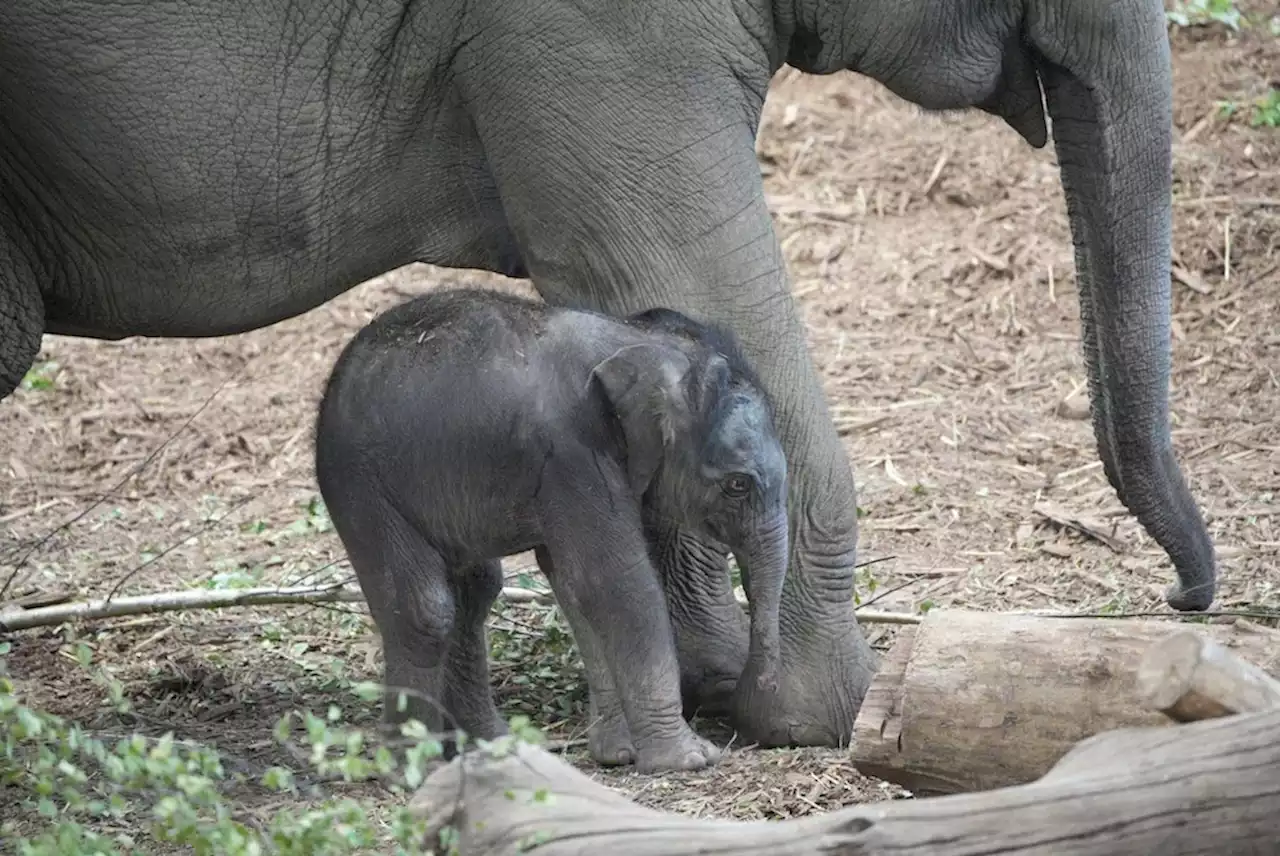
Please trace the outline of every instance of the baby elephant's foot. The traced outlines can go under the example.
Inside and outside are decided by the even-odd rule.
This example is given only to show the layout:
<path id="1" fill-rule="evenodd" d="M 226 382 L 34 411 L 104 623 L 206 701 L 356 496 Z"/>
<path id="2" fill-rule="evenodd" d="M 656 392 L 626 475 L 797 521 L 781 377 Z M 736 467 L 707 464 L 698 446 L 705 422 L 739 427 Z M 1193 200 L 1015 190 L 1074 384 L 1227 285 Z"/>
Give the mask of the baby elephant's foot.
<path id="1" fill-rule="evenodd" d="M 588 735 L 588 748 L 593 760 L 603 766 L 617 766 L 633 764 L 636 759 L 636 753 L 629 729 L 624 718 L 619 717 L 604 719 L 591 726 Z"/>
<path id="2" fill-rule="evenodd" d="M 647 773 L 666 771 L 696 770 L 717 764 L 721 757 L 722 752 L 716 745 L 696 734 L 690 729 L 685 734 L 660 742 L 656 742 L 637 753 L 636 766 L 638 772 Z"/>

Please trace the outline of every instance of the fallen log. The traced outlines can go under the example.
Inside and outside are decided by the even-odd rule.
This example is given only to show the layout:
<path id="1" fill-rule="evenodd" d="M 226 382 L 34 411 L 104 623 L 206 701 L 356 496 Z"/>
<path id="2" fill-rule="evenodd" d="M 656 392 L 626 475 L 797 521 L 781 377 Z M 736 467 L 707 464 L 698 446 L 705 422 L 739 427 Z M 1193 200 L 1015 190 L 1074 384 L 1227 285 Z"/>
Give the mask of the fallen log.
<path id="1" fill-rule="evenodd" d="M 1057 618 L 957 610 L 934 610 L 916 627 L 903 627 L 872 682 L 855 723 L 852 760 L 862 773 L 898 784 L 917 794 L 941 794 L 983 790 L 1033 781 L 1044 774 L 1078 741 L 1113 728 L 1170 725 L 1169 720 L 1148 704 L 1138 686 L 1137 667 L 1150 645 L 1180 630 L 1180 626 L 1165 621 Z M 1268 672 L 1280 671 L 1280 635 L 1219 624 L 1181 630 L 1215 640 L 1223 650 L 1233 650 Z"/>
<path id="2" fill-rule="evenodd" d="M 1241 659 L 1212 639 L 1190 630 L 1182 630 L 1151 645 L 1137 667 L 1137 690 L 1145 705 L 1161 712 L 1177 722 L 1188 722 L 1240 713 L 1251 713 L 1280 707 L 1280 682 L 1258 667 Z"/>
<path id="3" fill-rule="evenodd" d="M 1038 781 L 992 791 L 861 805 L 822 815 L 780 822 L 738 822 L 689 818 L 640 807 L 539 748 L 522 743 L 500 758 L 473 751 L 434 771 L 414 798 L 412 808 L 436 832 L 450 826 L 459 837 L 457 852 L 473 856 L 510 856 L 531 851 L 538 856 L 690 856 L 713 853 L 722 856 L 969 856 L 998 853 L 1008 856 L 1200 856 L 1240 856 L 1274 852 L 1280 818 L 1280 710 L 1218 718 L 1186 725 L 1119 730 L 1085 739 Z"/>

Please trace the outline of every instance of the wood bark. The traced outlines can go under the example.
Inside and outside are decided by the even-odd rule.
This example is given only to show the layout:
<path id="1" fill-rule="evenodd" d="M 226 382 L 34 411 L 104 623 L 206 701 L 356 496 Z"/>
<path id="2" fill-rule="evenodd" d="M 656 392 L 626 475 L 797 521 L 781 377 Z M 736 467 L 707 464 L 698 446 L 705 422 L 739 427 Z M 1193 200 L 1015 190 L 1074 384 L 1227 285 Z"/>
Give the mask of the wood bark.
<path id="1" fill-rule="evenodd" d="M 1137 683 L 1137 667 L 1151 644 L 1180 631 L 1211 639 L 1269 672 L 1280 671 L 1280 634 L 1244 630 L 1235 625 L 1176 625 L 1166 621 L 1056 618 L 951 610 L 931 611 L 919 626 L 903 628 L 871 684 L 855 724 L 853 762 L 863 773 L 895 783 L 919 795 L 975 791 L 1033 781 L 1049 770 L 1076 742 L 1103 731 L 1124 727 L 1169 725 L 1169 720 L 1145 702 Z"/>
<path id="2" fill-rule="evenodd" d="M 522 744 L 501 758 L 472 751 L 433 772 L 414 799 L 413 807 L 435 832 L 450 825 L 460 837 L 458 852 L 472 856 L 509 856 L 531 852 L 537 856 L 766 856 L 969 856 L 998 853 L 1008 856 L 1240 856 L 1275 853 L 1280 824 L 1280 716 L 1280 710 L 1218 718 L 1191 724 L 1120 730 L 1089 738 L 1075 747 L 1039 781 L 992 791 L 862 805 L 823 815 L 782 822 L 738 822 L 689 818 L 640 807 L 541 749 Z"/>
<path id="3" fill-rule="evenodd" d="M 1219 643 L 1194 631 L 1182 630 L 1167 637 L 1149 647 L 1137 669 L 1137 687 L 1144 704 L 1179 722 L 1188 722 L 1240 713 L 1251 713 L 1280 707 L 1280 682 L 1260 668 L 1239 658 Z"/>

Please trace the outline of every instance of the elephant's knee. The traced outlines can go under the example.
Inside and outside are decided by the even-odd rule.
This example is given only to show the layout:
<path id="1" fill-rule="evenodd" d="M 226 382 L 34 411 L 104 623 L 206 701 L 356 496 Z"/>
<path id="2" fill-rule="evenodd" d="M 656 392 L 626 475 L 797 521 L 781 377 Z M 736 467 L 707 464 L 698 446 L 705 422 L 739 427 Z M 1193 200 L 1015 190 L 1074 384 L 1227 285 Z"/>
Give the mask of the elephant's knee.
<path id="1" fill-rule="evenodd" d="M 393 656 L 402 664 L 414 670 L 435 669 L 441 666 L 456 619 L 457 609 L 452 592 L 444 584 L 427 584 L 408 587 L 401 594 L 401 601 L 390 616 L 389 626 L 382 629 L 389 668 L 393 666 Z"/>

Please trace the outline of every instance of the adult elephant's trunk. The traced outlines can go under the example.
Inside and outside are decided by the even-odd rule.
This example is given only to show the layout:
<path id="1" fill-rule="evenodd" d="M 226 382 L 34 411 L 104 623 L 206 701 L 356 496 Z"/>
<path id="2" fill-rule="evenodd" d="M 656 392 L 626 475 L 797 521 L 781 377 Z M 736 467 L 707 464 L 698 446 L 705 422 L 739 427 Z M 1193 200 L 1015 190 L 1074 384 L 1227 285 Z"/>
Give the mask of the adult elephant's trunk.
<path id="1" fill-rule="evenodd" d="M 784 506 L 755 528 L 740 547 L 734 547 L 734 553 L 741 571 L 750 609 L 750 637 L 748 659 L 741 681 L 754 681 L 758 689 L 769 691 L 775 688 L 780 659 L 779 616 L 783 587 L 789 559 L 788 517 Z"/>
<path id="2" fill-rule="evenodd" d="M 1039 69 L 1045 91 L 1073 236 L 1083 338 L 1095 434 L 1107 477 L 1126 506 L 1173 559 L 1179 579 L 1166 598 L 1178 610 L 1202 610 L 1212 602 L 1215 586 L 1213 549 L 1202 518 L 1173 455 L 1168 417 L 1168 386 L 1170 374 L 1170 310 L 1172 77 L 1164 10 L 1159 0 L 1072 2 L 1050 0 L 1028 12 L 1027 35 L 1045 60 Z"/>

